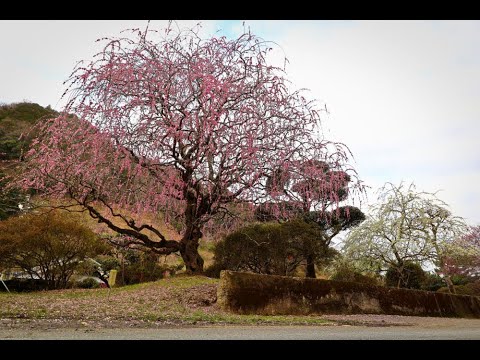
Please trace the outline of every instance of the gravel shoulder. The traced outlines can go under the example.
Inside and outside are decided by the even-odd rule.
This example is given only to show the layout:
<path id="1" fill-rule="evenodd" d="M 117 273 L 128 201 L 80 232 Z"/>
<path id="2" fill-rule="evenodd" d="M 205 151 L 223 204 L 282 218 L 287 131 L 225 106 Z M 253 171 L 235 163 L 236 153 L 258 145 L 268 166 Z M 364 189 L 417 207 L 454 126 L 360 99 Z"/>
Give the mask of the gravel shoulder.
<path id="1" fill-rule="evenodd" d="M 3 319 L 0 323 L 0 339 L 5 340 L 14 339 L 28 340 L 32 339 L 39 340 L 340 340 L 448 340 L 480 340 L 480 319 L 459 319 L 425 318 L 398 316 L 358 315 L 330 315 L 326 317 L 335 321 L 323 326 L 312 325 L 308 326 L 288 325 L 257 325 L 253 326 L 237 325 L 177 325 L 169 326 L 159 323 L 120 322 L 104 328 L 101 323 L 83 323 L 22 320 L 11 321 Z"/>
<path id="2" fill-rule="evenodd" d="M 177 329 L 182 328 L 218 326 L 222 327 L 235 326 L 242 326 L 243 324 L 220 322 L 216 324 L 208 321 L 185 322 L 177 321 L 148 321 L 136 319 L 126 320 L 108 320 L 104 321 L 96 319 L 87 321 L 79 319 L 32 319 L 4 318 L 0 320 L 0 333 L 5 330 L 43 330 L 66 329 L 82 330 L 109 329 Z M 316 323 L 305 323 L 300 326 L 351 326 L 374 327 L 395 327 L 440 328 L 458 328 L 471 327 L 480 329 L 480 319 L 470 319 L 390 315 L 361 314 L 351 315 L 335 314 L 311 316 L 310 317 L 325 321 L 320 324 Z M 286 322 L 282 324 L 280 320 L 275 323 L 275 317 L 271 317 L 272 323 L 261 322 L 247 326 L 297 326 L 296 321 Z"/>

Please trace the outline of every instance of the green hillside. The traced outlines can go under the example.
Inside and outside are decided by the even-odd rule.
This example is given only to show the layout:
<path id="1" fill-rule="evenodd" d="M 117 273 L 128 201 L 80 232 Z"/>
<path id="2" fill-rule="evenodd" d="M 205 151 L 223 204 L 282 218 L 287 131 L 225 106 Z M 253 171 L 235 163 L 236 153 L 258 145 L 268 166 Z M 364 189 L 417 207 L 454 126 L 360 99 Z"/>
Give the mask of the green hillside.
<path id="1" fill-rule="evenodd" d="M 22 149 L 27 145 L 32 136 L 25 136 L 31 128 L 38 120 L 56 116 L 57 112 L 49 107 L 45 108 L 35 103 L 22 102 L 4 105 L 0 105 L 0 160 L 12 160 L 19 159 L 22 153 Z"/>

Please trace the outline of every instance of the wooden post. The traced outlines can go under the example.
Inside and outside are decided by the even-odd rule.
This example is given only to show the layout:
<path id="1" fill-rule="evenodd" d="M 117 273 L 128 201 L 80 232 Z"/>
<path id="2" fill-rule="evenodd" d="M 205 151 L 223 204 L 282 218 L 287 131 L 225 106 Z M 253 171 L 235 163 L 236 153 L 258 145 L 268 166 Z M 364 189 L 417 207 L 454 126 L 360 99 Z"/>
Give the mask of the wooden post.
<path id="1" fill-rule="evenodd" d="M 110 270 L 108 281 L 109 289 L 107 300 L 109 300 L 110 295 L 111 291 L 111 288 L 115 285 L 117 273 L 117 270 Z"/>

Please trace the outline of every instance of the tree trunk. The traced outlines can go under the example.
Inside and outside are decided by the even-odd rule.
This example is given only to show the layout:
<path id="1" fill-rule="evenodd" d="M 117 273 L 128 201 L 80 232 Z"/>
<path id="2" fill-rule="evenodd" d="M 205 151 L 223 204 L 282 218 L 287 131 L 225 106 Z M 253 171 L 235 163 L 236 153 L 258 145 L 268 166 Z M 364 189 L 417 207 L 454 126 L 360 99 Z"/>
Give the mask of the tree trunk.
<path id="1" fill-rule="evenodd" d="M 192 274 L 199 274 L 203 273 L 203 269 L 204 261 L 198 252 L 199 241 L 202 236 L 201 231 L 197 228 L 187 230 L 181 241 L 180 253 L 185 264 L 187 273 Z"/>
<path id="2" fill-rule="evenodd" d="M 450 276 L 445 276 L 444 278 L 448 288 L 450 294 L 456 294 L 455 288 Z"/>
<path id="3" fill-rule="evenodd" d="M 314 256 L 312 255 L 308 255 L 306 259 L 307 260 L 306 269 L 306 277 L 309 278 L 316 278 L 315 267 L 314 260 Z"/>

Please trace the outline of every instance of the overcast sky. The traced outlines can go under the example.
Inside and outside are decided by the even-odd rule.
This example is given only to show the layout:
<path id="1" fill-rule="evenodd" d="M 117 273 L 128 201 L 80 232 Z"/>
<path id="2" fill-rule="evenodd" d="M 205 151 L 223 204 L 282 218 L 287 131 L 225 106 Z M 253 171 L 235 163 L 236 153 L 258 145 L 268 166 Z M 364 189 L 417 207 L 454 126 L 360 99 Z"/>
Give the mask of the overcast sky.
<path id="1" fill-rule="evenodd" d="M 370 202 L 375 200 L 374 191 L 386 182 L 414 181 L 418 189 L 433 192 L 439 190 L 438 196 L 451 205 L 452 213 L 464 217 L 470 225 L 480 224 L 480 81 L 480 21 L 250 21 L 244 22 L 254 33 L 267 40 L 275 41 L 280 47 L 276 53 L 288 57 L 287 74 L 296 87 L 310 89 L 310 96 L 326 103 L 330 115 L 324 119 L 323 126 L 326 137 L 347 144 L 355 156 L 356 168 L 360 176 L 372 189 L 369 193 Z M 146 21 L 0 21 L 0 104 L 27 100 L 60 110 L 62 104 L 60 97 L 64 90 L 63 82 L 69 75 L 77 61 L 91 58 L 99 49 L 96 39 L 105 36 L 118 35 L 121 29 L 146 26 Z M 243 30 L 242 21 L 202 21 L 204 34 L 210 36 L 217 32 L 230 37 L 237 36 Z M 167 22 L 153 21 L 150 27 L 163 26 Z M 198 21 L 178 22 L 182 25 L 195 25 Z"/>

